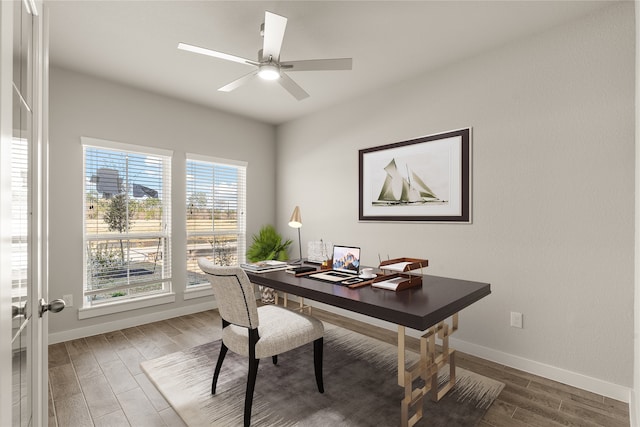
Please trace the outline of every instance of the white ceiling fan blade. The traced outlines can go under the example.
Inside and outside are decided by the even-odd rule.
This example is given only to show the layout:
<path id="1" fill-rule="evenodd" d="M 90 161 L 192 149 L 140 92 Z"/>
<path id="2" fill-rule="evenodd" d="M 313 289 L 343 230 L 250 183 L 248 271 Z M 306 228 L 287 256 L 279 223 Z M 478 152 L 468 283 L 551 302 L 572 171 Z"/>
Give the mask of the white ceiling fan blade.
<path id="1" fill-rule="evenodd" d="M 308 71 L 343 70 L 352 70 L 352 58 L 338 58 L 336 59 L 321 59 L 311 60 L 289 61 L 281 63 L 281 68 L 285 69 L 288 71 Z"/>
<path id="2" fill-rule="evenodd" d="M 263 47 L 263 58 L 268 60 L 270 56 L 277 62 L 279 59 L 287 22 L 287 18 L 266 11 L 265 14 Z"/>
<path id="3" fill-rule="evenodd" d="M 180 42 L 178 45 L 178 49 L 200 54 L 206 55 L 230 61 L 246 64 L 254 65 L 258 65 L 258 63 L 245 58 L 240 57 L 216 51 L 192 45 Z"/>
<path id="4" fill-rule="evenodd" d="M 308 97 L 310 95 L 303 89 L 293 80 L 284 73 L 281 73 L 281 77 L 278 81 L 285 89 L 299 101 Z"/>
<path id="5" fill-rule="evenodd" d="M 218 91 L 229 92 L 247 83 L 251 80 L 257 75 L 258 71 L 257 70 L 243 76 L 236 80 L 235 80 L 228 84 L 218 89 Z"/>

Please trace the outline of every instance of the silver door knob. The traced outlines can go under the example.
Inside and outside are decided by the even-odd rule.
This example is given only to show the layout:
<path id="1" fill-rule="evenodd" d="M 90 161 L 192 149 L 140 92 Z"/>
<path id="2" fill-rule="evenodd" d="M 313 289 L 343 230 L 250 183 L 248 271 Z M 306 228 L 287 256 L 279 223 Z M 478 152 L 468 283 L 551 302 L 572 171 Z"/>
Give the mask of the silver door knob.
<path id="1" fill-rule="evenodd" d="M 39 299 L 39 314 L 41 318 L 45 311 L 50 311 L 56 313 L 62 311 L 65 307 L 65 301 L 62 299 L 58 299 L 54 300 L 47 304 L 44 299 Z"/>
<path id="2" fill-rule="evenodd" d="M 26 305 L 18 306 L 20 305 L 12 305 L 12 318 L 13 318 L 20 316 L 24 316 L 26 319 Z"/>

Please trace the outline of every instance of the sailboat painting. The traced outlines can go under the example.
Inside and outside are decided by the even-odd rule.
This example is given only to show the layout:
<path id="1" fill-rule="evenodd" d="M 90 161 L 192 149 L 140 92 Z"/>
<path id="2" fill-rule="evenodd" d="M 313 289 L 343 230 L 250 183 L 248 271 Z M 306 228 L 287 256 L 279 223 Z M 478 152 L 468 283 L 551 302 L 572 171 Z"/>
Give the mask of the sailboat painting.
<path id="1" fill-rule="evenodd" d="M 373 205 L 379 205 L 388 206 L 402 204 L 446 203 L 448 202 L 439 198 L 432 189 L 428 187 L 420 177 L 407 166 L 407 173 L 405 178 L 398 170 L 395 157 L 390 162 L 384 169 L 387 174 L 377 199 L 373 201 Z"/>
<path id="2" fill-rule="evenodd" d="M 392 144 L 360 150 L 360 220 L 389 221 L 446 221 L 469 222 L 470 154 L 470 128 L 459 130 Z"/>

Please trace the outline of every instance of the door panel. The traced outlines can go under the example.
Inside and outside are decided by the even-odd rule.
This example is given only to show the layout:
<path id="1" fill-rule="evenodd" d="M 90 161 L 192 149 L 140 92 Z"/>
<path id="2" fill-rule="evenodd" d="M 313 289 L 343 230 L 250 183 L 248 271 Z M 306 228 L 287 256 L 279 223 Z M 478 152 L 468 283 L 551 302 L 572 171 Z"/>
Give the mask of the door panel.
<path id="1" fill-rule="evenodd" d="M 24 328 L 20 331 L 14 341 L 14 348 L 12 354 L 12 426 L 26 427 L 30 425 L 32 419 L 31 410 L 30 386 L 31 376 L 31 364 L 27 361 L 28 354 L 27 350 L 30 339 L 30 334 L 31 322 L 23 323 Z"/>
<path id="2" fill-rule="evenodd" d="M 2 53 L 0 65 L 3 70 L 12 69 L 10 85 L 2 79 L 3 107 L 5 103 L 4 97 L 12 93 L 11 114 L 0 114 L 0 125 L 2 129 L 2 154 L 8 156 L 8 162 L 3 159 L 3 167 L 10 164 L 8 176 L 5 168 L 0 177 L 3 203 L 10 203 L 10 209 L 2 211 L 2 221 L 9 224 L 10 239 L 2 240 L 0 251 L 4 263 L 10 262 L 10 277 L 2 276 L 0 295 L 10 294 L 10 298 L 1 300 L 12 303 L 10 310 L 2 310 L 3 316 L 11 314 L 11 346 L 3 346 L 10 352 L 11 368 L 11 425 L 23 427 L 42 424 L 44 412 L 41 391 L 46 389 L 46 372 L 43 368 L 43 346 L 42 320 L 34 308 L 41 293 L 42 274 L 41 259 L 46 254 L 40 231 L 44 222 L 44 211 L 41 203 L 43 190 L 40 160 L 43 146 L 42 130 L 42 65 L 41 34 L 42 24 L 37 14 L 40 2 L 12 0 L 8 2 L 2 1 L 0 15 L 3 25 L 10 24 L 10 30 L 2 33 Z M 6 55 L 3 50 L 8 48 L 7 34 L 11 35 L 11 55 Z M 5 391 L 0 387 L 0 398 Z M 0 417 L 3 424 L 8 418 Z"/>
<path id="3" fill-rule="evenodd" d="M 10 152 L 11 164 L 11 263 L 12 319 L 12 426 L 28 426 L 32 423 L 31 404 L 33 400 L 31 383 L 32 365 L 29 361 L 32 347 L 30 331 L 33 317 L 31 312 L 30 297 L 32 293 L 31 268 L 31 223 L 30 219 L 31 205 L 31 172 L 30 163 L 34 138 L 33 125 L 32 82 L 33 46 L 33 18 L 25 8 L 25 2 L 14 2 L 13 54 L 13 135 Z"/>

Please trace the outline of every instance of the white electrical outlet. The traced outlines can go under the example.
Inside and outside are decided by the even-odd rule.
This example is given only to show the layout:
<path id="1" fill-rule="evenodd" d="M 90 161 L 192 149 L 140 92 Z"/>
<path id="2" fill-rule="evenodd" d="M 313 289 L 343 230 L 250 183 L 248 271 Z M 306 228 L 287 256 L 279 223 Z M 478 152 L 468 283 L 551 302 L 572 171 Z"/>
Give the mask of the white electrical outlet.
<path id="1" fill-rule="evenodd" d="M 71 294 L 67 295 L 63 295 L 63 298 L 62 298 L 65 302 L 65 306 L 68 307 L 72 307 L 73 305 L 73 295 Z"/>
<path id="2" fill-rule="evenodd" d="M 511 312 L 511 316 L 510 323 L 511 327 L 519 328 L 523 328 L 523 317 L 522 313 L 516 312 Z"/>

